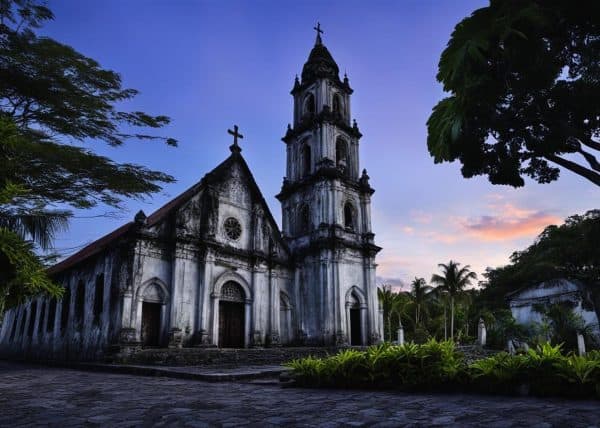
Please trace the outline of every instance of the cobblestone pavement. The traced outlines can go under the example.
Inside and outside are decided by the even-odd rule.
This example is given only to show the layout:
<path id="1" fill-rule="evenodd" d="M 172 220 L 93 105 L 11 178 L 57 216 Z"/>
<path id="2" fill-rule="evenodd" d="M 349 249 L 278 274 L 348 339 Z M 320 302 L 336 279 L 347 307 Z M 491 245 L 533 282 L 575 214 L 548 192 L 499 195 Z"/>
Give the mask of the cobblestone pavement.
<path id="1" fill-rule="evenodd" d="M 318 390 L 282 388 L 277 385 L 240 383 L 207 383 L 198 381 L 92 372 L 24 365 L 0 361 L 0 426 L 124 426 L 279 426 L 433 426 L 438 425 L 504 427 L 516 426 L 563 427 L 600 426 L 600 401 L 571 401 L 525 398 L 514 398 L 468 395 L 424 394 L 338 390 Z"/>

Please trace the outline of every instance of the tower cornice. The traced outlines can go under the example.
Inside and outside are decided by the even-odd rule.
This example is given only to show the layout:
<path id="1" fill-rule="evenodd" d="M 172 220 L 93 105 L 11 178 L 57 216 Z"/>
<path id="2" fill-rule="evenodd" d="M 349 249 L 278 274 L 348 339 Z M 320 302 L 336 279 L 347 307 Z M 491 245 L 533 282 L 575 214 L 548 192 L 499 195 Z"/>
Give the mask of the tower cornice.
<path id="1" fill-rule="evenodd" d="M 326 80 L 328 81 L 339 90 L 349 95 L 353 94 L 354 90 L 350 87 L 347 77 L 343 81 L 339 79 L 339 75 L 334 78 L 331 77 L 315 79 L 301 82 L 296 78 L 294 86 L 290 92 L 291 95 L 296 95 L 303 92 L 308 88 L 313 85 L 320 80 Z"/>
<path id="2" fill-rule="evenodd" d="M 291 142 L 300 135 L 308 130 L 315 130 L 324 123 L 328 123 L 338 127 L 352 137 L 359 139 L 363 136 L 356 125 L 351 126 L 346 123 L 341 114 L 332 112 L 329 108 L 324 108 L 321 112 L 309 118 L 304 119 L 294 128 L 289 127 L 285 135 L 281 140 L 287 144 Z"/>
<path id="3" fill-rule="evenodd" d="M 338 180 L 347 187 L 357 191 L 362 194 L 372 195 L 375 191 L 368 182 L 361 179 L 357 180 L 352 179 L 346 176 L 344 172 L 339 168 L 333 165 L 333 161 L 329 160 L 331 162 L 322 162 L 318 169 L 313 173 L 299 181 L 292 182 L 284 179 L 281 191 L 275 196 L 278 200 L 283 201 L 295 193 L 304 189 L 312 186 L 316 183 L 328 180 Z"/>
<path id="4" fill-rule="evenodd" d="M 352 249 L 357 250 L 370 257 L 374 257 L 382 248 L 378 246 L 374 243 L 374 233 L 358 234 L 345 230 L 341 225 L 337 224 L 330 225 L 322 224 L 311 232 L 305 245 L 295 248 L 294 255 L 296 259 L 301 260 L 311 254 L 320 254 L 321 250 L 326 249 L 332 250 L 339 249 Z"/>

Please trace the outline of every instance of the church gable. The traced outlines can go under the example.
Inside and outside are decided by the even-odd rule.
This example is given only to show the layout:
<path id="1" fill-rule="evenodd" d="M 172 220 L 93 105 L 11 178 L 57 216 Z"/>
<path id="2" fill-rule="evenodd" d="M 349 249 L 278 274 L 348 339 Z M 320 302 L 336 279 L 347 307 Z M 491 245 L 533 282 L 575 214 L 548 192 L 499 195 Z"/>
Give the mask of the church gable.
<path id="1" fill-rule="evenodd" d="M 265 254 L 274 253 L 280 258 L 287 259 L 287 249 L 281 238 L 279 230 L 259 189 L 247 165 L 239 153 L 233 153 L 233 161 L 226 169 L 222 169 L 218 174 L 210 174 L 214 177 L 211 181 L 211 193 L 218 202 L 213 204 L 214 228 L 214 240 L 223 245 L 246 251 L 254 251 Z"/>
<path id="2" fill-rule="evenodd" d="M 167 238 L 172 235 L 195 237 L 239 250 L 261 253 L 266 256 L 270 254 L 281 260 L 288 260 L 288 249 L 282 238 L 278 227 L 245 161 L 238 152 L 234 152 L 229 158 L 203 177 L 201 181 L 171 201 L 148 217 L 145 228 L 152 233 Z"/>

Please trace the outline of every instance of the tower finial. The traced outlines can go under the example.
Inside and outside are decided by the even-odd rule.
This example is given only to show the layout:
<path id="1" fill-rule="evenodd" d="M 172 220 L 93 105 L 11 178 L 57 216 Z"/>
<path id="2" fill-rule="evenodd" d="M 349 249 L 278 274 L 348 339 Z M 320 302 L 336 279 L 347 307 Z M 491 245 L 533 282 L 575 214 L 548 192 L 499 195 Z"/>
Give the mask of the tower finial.
<path id="1" fill-rule="evenodd" d="M 315 45 L 320 45 L 322 44 L 321 35 L 325 31 L 321 30 L 320 24 L 321 23 L 317 22 L 317 26 L 313 28 L 317 33 Z"/>

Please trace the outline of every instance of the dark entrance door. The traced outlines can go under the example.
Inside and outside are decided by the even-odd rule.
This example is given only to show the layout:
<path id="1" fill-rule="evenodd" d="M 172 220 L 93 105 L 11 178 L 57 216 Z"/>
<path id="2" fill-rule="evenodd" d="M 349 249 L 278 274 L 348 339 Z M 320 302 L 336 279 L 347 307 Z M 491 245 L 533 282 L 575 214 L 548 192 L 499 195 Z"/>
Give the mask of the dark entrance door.
<path id="1" fill-rule="evenodd" d="M 361 331 L 360 308 L 351 308 L 350 311 L 351 343 L 351 345 L 355 346 L 362 345 Z"/>
<path id="2" fill-rule="evenodd" d="M 244 347 L 244 304 L 239 302 L 223 301 L 219 301 L 219 347 L 226 348 L 240 348 Z"/>
<path id="3" fill-rule="evenodd" d="M 161 310 L 161 303 L 142 302 L 142 315 L 141 338 L 143 346 L 160 346 L 160 332 Z"/>

